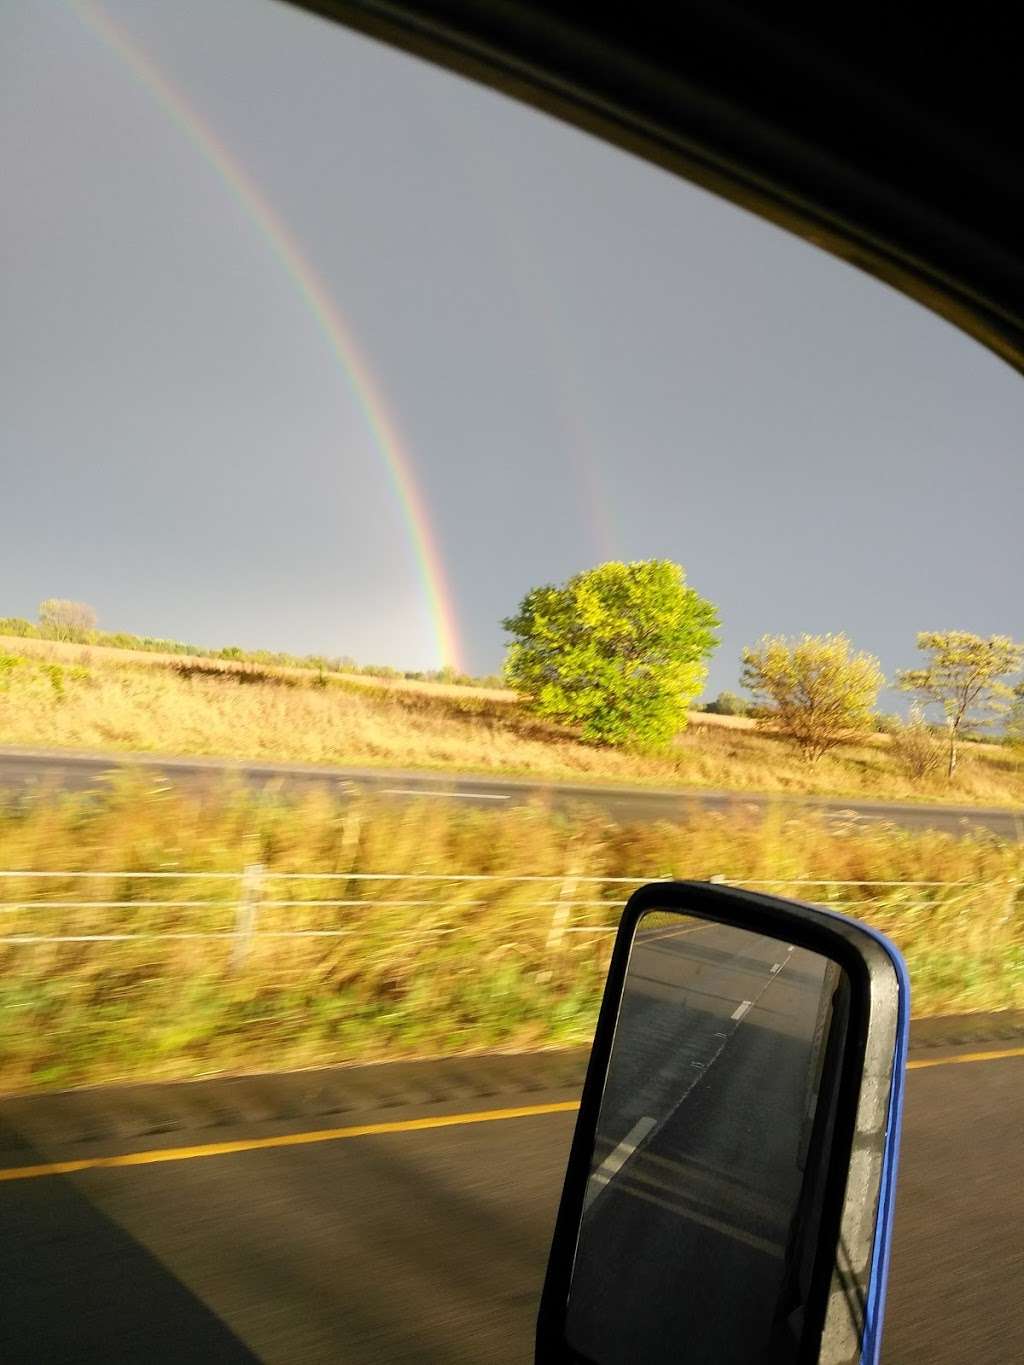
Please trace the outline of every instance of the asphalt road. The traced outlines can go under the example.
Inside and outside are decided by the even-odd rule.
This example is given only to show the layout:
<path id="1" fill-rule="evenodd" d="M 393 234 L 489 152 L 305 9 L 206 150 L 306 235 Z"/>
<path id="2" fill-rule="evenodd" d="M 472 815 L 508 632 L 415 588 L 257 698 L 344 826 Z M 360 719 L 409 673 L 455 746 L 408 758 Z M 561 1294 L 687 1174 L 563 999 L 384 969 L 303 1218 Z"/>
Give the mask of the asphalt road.
<path id="1" fill-rule="evenodd" d="M 340 1070 L 175 1086 L 144 1086 L 8 1102 L 0 1106 L 0 1169 L 153 1152 L 171 1159 L 0 1181 L 0 1358 L 7 1362 L 270 1362 L 287 1365 L 321 1362 L 529 1362 L 533 1321 L 573 1115 L 537 1109 L 572 1097 L 580 1059 L 553 1057 Z M 1024 1156 L 1024 1056 L 951 1065 L 949 1049 L 915 1054 L 909 1087 L 884 1358 L 886 1365 L 1001 1365 L 1018 1357 L 1024 1330 Z M 338 1131 L 382 1120 L 396 1130 L 338 1138 Z M 452 1127 L 416 1128 L 417 1119 L 447 1119 Z M 294 1145 L 245 1147 L 270 1138 L 294 1140 Z M 527 1107 L 526 1115 L 494 1117 L 509 1106 Z M 309 1130 L 329 1132 L 329 1140 L 309 1141 Z"/>
<path id="2" fill-rule="evenodd" d="M 795 799 L 703 790 L 679 791 L 591 786 L 399 770 L 314 767 L 310 765 L 244 763 L 215 759 L 162 759 L 136 756 L 55 754 L 41 751 L 0 750 L 0 789 L 19 791 L 47 789 L 88 790 L 101 784 L 116 767 L 133 766 L 153 775 L 154 779 L 194 787 L 208 786 L 230 773 L 257 787 L 273 786 L 291 792 L 328 787 L 344 795 L 360 791 L 400 801 L 441 800 L 495 807 L 541 799 L 560 811 L 584 805 L 597 807 L 619 822 L 684 821 L 694 809 L 727 813 L 742 809 L 756 812 L 778 804 L 818 810 L 844 824 L 852 820 L 887 823 L 910 830 L 937 829 L 957 834 L 969 829 L 988 830 L 1009 839 L 1024 838 L 1024 811 L 803 798 Z"/>

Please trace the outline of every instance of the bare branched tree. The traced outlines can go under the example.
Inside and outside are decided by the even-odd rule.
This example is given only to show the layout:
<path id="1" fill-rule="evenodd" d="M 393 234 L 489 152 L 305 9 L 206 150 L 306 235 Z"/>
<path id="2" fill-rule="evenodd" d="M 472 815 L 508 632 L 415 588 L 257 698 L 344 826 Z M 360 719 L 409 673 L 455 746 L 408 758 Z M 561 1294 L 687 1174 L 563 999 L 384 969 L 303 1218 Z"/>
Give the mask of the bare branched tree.
<path id="1" fill-rule="evenodd" d="M 97 623 L 96 611 L 86 603 L 66 599 L 50 598 L 40 602 L 38 614 L 39 624 L 52 638 L 59 640 L 81 640 Z"/>

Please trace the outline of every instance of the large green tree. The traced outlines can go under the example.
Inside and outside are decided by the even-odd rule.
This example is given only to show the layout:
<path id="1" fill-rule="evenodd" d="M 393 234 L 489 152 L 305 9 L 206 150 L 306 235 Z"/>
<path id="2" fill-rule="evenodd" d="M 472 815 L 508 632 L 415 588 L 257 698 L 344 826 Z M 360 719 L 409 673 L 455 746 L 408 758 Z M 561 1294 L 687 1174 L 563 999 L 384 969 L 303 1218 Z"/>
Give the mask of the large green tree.
<path id="1" fill-rule="evenodd" d="M 1006 712 L 1014 694 L 1002 679 L 1019 670 L 1024 660 L 1024 646 L 1005 636 L 982 637 L 963 631 L 919 632 L 916 645 L 927 657 L 926 667 L 901 671 L 897 676 L 898 685 L 905 690 L 915 692 L 924 705 L 937 704 L 944 710 L 949 736 L 947 775 L 951 780 L 954 776 L 958 759 L 958 742 L 964 728 L 989 724 Z"/>
<path id="2" fill-rule="evenodd" d="M 505 677 L 537 714 L 579 727 L 585 738 L 600 743 L 646 749 L 662 748 L 685 727 L 689 703 L 701 691 L 707 672 L 707 660 L 718 642 L 714 632 L 718 624 L 716 608 L 686 584 L 684 569 L 668 560 L 610 562 L 576 575 L 562 586 L 537 587 L 525 595 L 516 614 L 502 623 L 513 638 L 505 665 Z"/>

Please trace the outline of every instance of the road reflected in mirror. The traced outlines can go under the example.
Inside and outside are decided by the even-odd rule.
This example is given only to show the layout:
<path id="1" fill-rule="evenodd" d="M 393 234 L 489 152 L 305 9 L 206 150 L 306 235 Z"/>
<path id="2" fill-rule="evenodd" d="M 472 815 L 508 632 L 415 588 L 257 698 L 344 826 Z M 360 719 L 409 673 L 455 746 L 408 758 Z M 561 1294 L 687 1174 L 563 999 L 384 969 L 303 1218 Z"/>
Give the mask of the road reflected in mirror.
<path id="1" fill-rule="evenodd" d="M 842 970 L 824 957 L 766 936 L 695 918 L 655 911 L 640 920 L 630 958 L 600 1115 L 570 1294 L 567 1331 L 571 1347 L 598 1365 L 684 1361 L 689 1365 L 738 1365 L 797 1360 L 829 1151 L 836 1072 L 848 994 Z"/>

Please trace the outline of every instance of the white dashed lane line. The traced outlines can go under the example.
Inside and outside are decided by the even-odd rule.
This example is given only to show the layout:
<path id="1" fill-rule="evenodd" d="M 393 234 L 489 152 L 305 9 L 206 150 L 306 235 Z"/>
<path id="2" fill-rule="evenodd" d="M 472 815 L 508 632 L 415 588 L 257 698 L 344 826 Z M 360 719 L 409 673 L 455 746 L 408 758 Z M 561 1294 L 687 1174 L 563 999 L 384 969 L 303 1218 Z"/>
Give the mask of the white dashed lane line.
<path id="1" fill-rule="evenodd" d="M 639 1120 L 591 1176 L 583 1209 L 587 1209 L 601 1189 L 618 1173 L 640 1144 L 655 1126 L 656 1120 L 652 1117 L 644 1116 Z"/>

